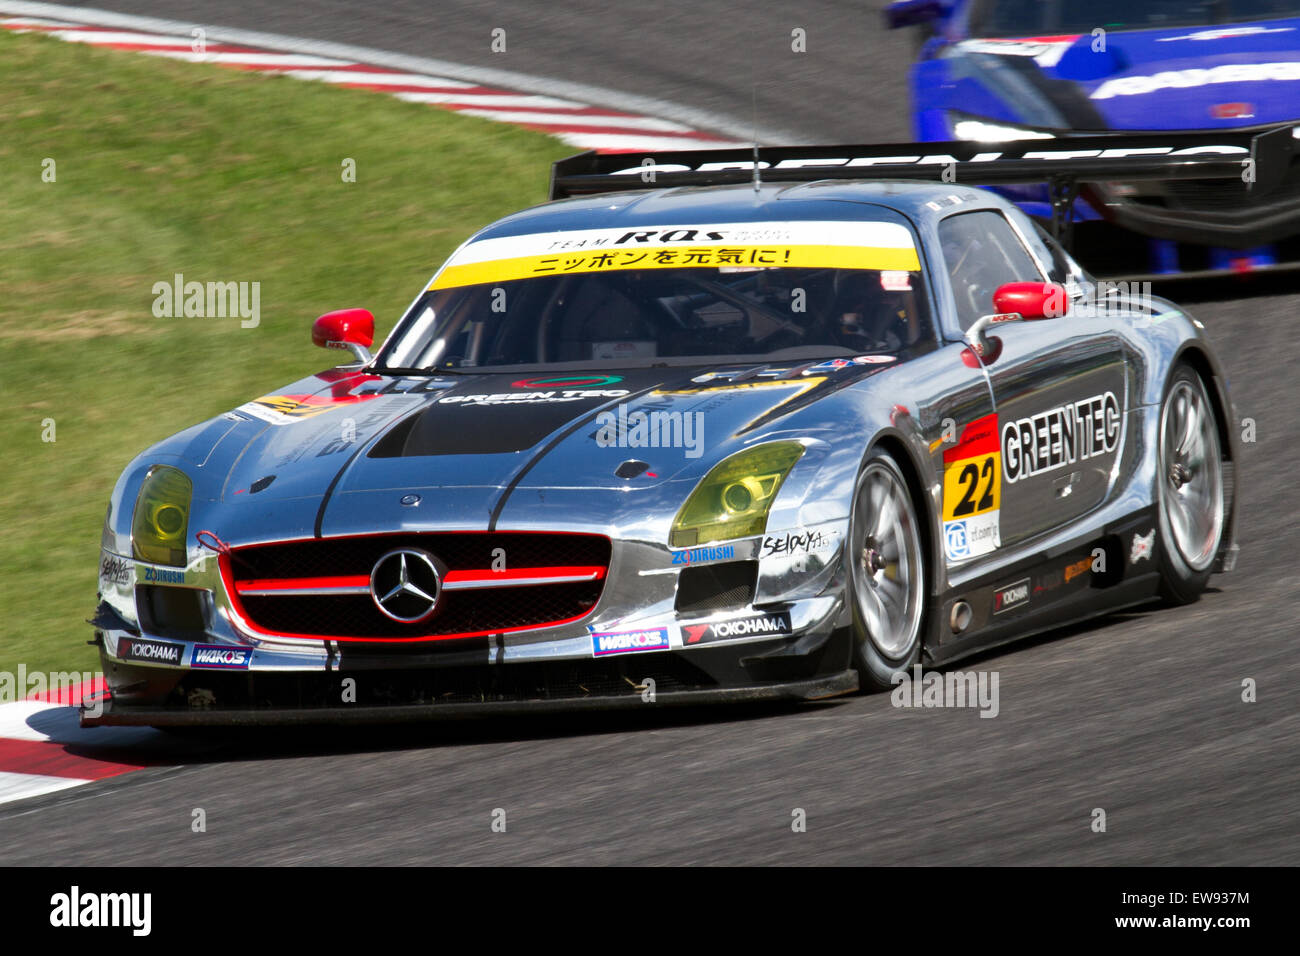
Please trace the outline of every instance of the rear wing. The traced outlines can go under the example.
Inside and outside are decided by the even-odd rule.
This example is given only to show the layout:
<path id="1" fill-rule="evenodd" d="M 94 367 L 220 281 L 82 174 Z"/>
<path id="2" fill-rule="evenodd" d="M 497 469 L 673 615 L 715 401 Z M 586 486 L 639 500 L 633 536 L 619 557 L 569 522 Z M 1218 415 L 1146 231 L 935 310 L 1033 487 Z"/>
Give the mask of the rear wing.
<path id="1" fill-rule="evenodd" d="M 1080 183 L 1114 181 L 1201 179 L 1241 180 L 1252 190 L 1267 193 L 1278 185 L 1288 170 L 1298 142 L 1289 125 L 1263 131 L 1220 131 L 1090 135 L 996 143 L 961 141 L 896 144 L 731 148 L 673 152 L 625 153 L 584 152 L 552 164 L 550 199 L 614 191 L 731 184 L 755 181 L 792 183 L 828 180 L 922 180 L 980 186 L 1045 183 L 1051 191 L 1054 235 L 1064 239 Z"/>

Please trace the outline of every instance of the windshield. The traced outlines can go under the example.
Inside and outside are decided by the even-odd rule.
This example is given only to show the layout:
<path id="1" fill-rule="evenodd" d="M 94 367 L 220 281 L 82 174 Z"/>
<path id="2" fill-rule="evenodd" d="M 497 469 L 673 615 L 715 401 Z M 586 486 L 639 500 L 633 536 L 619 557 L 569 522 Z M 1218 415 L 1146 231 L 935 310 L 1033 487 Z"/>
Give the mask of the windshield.
<path id="1" fill-rule="evenodd" d="M 1094 28 L 1114 30 L 1205 26 L 1289 17 L 1300 15 L 1300 0 L 1160 0 L 997 0 L 975 0 L 970 15 L 970 36 L 982 38 L 1048 36 L 1091 33 Z"/>
<path id="2" fill-rule="evenodd" d="M 664 364 L 703 364 L 731 359 L 797 359 L 897 352 L 935 339 L 917 256 L 908 230 L 896 224 L 810 223 L 827 227 L 817 238 L 834 240 L 847 229 L 875 228 L 870 240 L 890 245 L 848 245 L 796 242 L 799 224 L 778 226 L 774 242 L 727 242 L 738 231 L 733 228 L 648 230 L 669 235 L 669 241 L 619 249 L 614 232 L 598 238 L 606 242 L 567 251 L 551 247 L 589 241 L 557 234 L 473 243 L 453 258 L 403 320 L 379 359 L 382 367 L 424 370 L 491 367 L 576 365 L 630 367 Z M 672 237 L 690 233 L 688 240 L 677 244 Z M 495 242 L 499 249 L 475 250 Z M 512 255 L 526 248 L 534 255 Z"/>

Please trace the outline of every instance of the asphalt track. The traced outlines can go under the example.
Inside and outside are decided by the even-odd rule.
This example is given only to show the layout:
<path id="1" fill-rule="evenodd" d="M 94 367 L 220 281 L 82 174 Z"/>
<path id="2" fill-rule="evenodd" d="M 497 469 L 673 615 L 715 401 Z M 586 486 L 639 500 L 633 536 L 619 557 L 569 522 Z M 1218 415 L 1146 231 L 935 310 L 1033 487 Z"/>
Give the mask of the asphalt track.
<path id="1" fill-rule="evenodd" d="M 430 726 L 316 739 L 294 736 L 237 738 L 182 766 L 147 770 L 0 809 L 0 863 L 126 864 L 779 863 L 890 864 L 1300 864 L 1297 623 L 1300 401 L 1296 279 L 1180 289 L 1226 361 L 1240 417 L 1254 418 L 1257 441 L 1242 448 L 1241 562 L 1193 607 L 1122 614 L 987 655 L 977 667 L 1000 672 L 1001 714 L 982 720 L 974 710 L 896 710 L 886 696 L 856 697 L 807 707 L 665 711 Z M 528 2 L 450 2 L 302 0 L 270 12 L 253 0 L 200 3 L 99 0 L 92 6 L 356 44 L 577 80 L 743 117 L 757 103 L 766 125 L 812 140 L 907 138 L 904 74 L 907 41 L 881 32 L 875 5 L 811 3 L 789 13 L 785 4 L 606 4 L 574 0 L 540 14 Z M 507 28 L 506 64 L 487 51 L 489 30 Z M 807 29 L 808 54 L 789 54 L 790 30 Z M 1258 683 L 1258 703 L 1240 701 L 1245 677 Z M 207 833 L 190 832 L 194 808 L 207 812 Z M 1094 807 L 1107 811 L 1107 832 L 1090 829 Z M 807 832 L 791 832 L 794 808 L 806 811 Z M 496 808 L 506 810 L 506 833 L 490 828 Z"/>

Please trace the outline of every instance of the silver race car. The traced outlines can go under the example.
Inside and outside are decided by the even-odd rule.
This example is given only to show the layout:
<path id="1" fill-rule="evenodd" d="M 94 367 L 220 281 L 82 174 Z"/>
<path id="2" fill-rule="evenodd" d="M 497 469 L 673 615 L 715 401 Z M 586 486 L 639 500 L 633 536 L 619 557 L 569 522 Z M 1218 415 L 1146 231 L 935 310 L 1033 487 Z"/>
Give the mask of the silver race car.
<path id="1" fill-rule="evenodd" d="M 312 328 L 316 345 L 351 351 L 354 360 L 255 399 L 147 449 L 126 468 L 113 491 L 104 529 L 95 630 L 110 691 L 84 723 L 158 725 L 373 721 L 483 712 L 774 698 L 810 699 L 887 686 L 916 664 L 940 666 L 988 646 L 1154 599 L 1188 603 L 1234 561 L 1233 416 L 1223 376 L 1197 322 L 1169 301 L 1092 282 L 1050 233 L 979 183 L 1047 181 L 1066 204 L 1077 185 L 1123 173 L 1124 180 L 1239 176 L 1243 149 L 1268 174 L 1265 142 L 1173 135 L 1160 147 L 1113 138 L 1060 153 L 966 144 L 762 149 L 650 156 L 585 154 L 556 164 L 550 202 L 492 224 L 466 241 L 428 283 L 372 358 L 373 316 L 360 308 L 326 314 Z"/>

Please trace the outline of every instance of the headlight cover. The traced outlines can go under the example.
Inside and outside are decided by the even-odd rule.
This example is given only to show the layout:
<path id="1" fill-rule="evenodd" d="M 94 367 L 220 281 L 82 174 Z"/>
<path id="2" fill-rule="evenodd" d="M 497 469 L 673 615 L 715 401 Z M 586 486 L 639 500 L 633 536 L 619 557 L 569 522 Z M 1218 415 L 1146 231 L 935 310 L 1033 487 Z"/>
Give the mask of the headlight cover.
<path id="1" fill-rule="evenodd" d="M 186 542 L 193 483 L 185 473 L 171 466 L 158 465 L 151 468 L 142 485 L 136 501 L 132 525 L 132 544 L 134 556 L 139 560 L 161 565 L 185 567 L 187 562 Z"/>
<path id="2" fill-rule="evenodd" d="M 804 452 L 804 446 L 792 440 L 763 444 L 732 455 L 711 469 L 689 496 L 674 520 L 669 543 L 674 547 L 690 547 L 708 542 L 748 537 L 765 531 L 768 514 L 776 495 L 790 470 Z"/>
<path id="3" fill-rule="evenodd" d="M 992 121 L 954 111 L 948 114 L 948 121 L 953 131 L 954 139 L 983 142 L 1005 142 L 1025 140 L 1052 139 L 1057 138 L 1051 133 L 1044 131 Z"/>

